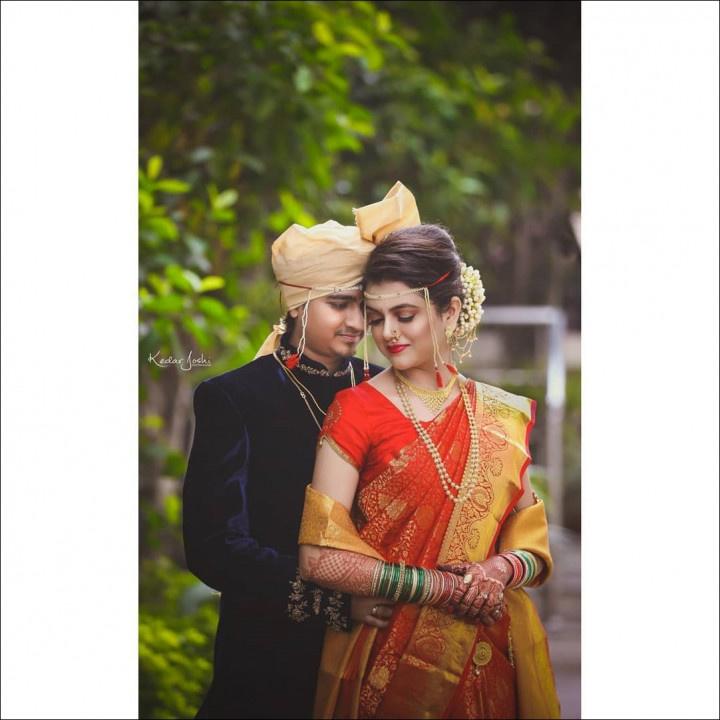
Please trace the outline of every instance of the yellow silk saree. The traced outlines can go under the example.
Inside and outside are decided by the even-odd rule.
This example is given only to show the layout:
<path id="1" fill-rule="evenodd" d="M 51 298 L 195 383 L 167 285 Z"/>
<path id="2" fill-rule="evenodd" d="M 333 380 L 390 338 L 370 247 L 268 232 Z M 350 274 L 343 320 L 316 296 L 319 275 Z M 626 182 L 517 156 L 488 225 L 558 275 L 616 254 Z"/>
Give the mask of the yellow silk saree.
<path id="1" fill-rule="evenodd" d="M 523 492 L 522 477 L 529 462 L 528 439 L 534 420 L 534 401 L 479 383 L 467 383 L 479 433 L 481 458 L 480 479 L 468 501 L 455 505 L 443 492 L 433 461 L 408 419 L 384 396 L 367 383 L 339 394 L 330 409 L 319 442 L 328 442 L 361 473 L 352 513 L 329 497 L 308 488 L 299 542 L 361 553 L 390 562 L 432 567 L 442 563 L 480 562 L 491 555 L 510 549 L 526 549 L 543 559 L 546 568 L 535 584 L 545 582 L 553 569 L 543 502 L 518 510 L 514 509 Z M 350 634 L 327 630 L 317 687 L 315 718 L 559 718 L 560 714 L 545 632 L 530 598 L 521 588 L 505 591 L 507 612 L 491 627 L 462 620 L 435 608 L 397 604 L 388 628 L 380 630 L 359 623 Z M 469 426 L 460 397 L 434 419 L 424 423 L 454 483 L 461 481 L 469 446 Z"/>

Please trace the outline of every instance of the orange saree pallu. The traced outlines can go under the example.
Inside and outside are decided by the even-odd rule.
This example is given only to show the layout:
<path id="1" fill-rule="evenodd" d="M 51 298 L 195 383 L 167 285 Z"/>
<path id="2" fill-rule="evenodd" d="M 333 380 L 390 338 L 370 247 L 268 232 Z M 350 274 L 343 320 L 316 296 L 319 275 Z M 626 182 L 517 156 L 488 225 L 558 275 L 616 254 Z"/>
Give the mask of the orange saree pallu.
<path id="1" fill-rule="evenodd" d="M 481 383 L 467 383 L 478 429 L 480 444 L 480 478 L 470 498 L 455 505 L 444 493 L 432 458 L 410 422 L 389 400 L 367 383 L 338 394 L 330 408 L 319 442 L 327 442 L 360 472 L 360 480 L 352 511 L 308 486 L 299 542 L 357 552 L 390 562 L 433 568 L 442 563 L 480 562 L 495 553 L 513 549 L 526 549 L 544 560 L 546 568 L 535 584 L 543 583 L 553 570 L 543 502 L 512 512 L 522 494 L 522 476 L 530 460 L 527 441 L 534 421 L 534 402 Z M 359 623 L 350 634 L 327 630 L 316 693 L 315 718 L 559 718 L 560 714 L 544 629 L 526 592 L 518 589 L 505 591 L 507 612 L 491 627 L 462 620 L 435 608 L 398 603 L 387 628 L 380 630 Z M 436 445 L 452 481 L 461 483 L 470 442 L 469 425 L 460 396 L 433 420 L 422 423 Z"/>

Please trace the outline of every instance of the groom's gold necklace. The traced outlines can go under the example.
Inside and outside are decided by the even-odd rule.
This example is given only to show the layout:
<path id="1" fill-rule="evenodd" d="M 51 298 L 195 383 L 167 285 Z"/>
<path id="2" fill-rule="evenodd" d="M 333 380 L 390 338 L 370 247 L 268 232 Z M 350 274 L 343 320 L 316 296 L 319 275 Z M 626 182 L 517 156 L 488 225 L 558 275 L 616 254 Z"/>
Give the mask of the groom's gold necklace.
<path id="1" fill-rule="evenodd" d="M 326 412 L 322 409 L 312 393 L 285 365 L 280 359 L 275 351 L 271 354 L 297 389 L 309 412 L 319 430 L 322 429 L 321 424 L 318 420 L 316 415 L 308 401 L 308 395 L 314 405 L 323 417 L 326 416 Z M 354 370 L 351 363 L 349 363 L 351 380 L 351 386 L 355 387 L 356 383 L 355 379 Z"/>

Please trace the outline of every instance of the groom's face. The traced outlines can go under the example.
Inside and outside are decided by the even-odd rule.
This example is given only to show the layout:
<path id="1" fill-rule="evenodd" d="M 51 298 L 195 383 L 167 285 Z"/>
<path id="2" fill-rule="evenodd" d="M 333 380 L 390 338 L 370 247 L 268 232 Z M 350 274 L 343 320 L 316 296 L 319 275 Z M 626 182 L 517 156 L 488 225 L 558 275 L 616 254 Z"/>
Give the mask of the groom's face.
<path id="1" fill-rule="evenodd" d="M 326 358 L 348 358 L 354 355 L 356 348 L 363 335 L 362 291 L 358 290 L 348 290 L 312 300 L 308 307 L 308 318 L 305 336 L 308 355 L 322 362 Z M 302 307 L 292 315 L 297 315 L 292 340 L 296 347 L 302 333 Z"/>

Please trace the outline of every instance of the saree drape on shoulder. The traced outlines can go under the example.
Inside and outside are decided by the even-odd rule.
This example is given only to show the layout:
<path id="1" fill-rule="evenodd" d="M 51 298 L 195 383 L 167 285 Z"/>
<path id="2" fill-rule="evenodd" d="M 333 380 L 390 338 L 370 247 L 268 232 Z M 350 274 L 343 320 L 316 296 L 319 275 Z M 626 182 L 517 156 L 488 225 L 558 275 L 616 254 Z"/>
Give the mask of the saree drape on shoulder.
<path id="1" fill-rule="evenodd" d="M 408 419 L 392 403 L 367 382 L 337 395 L 329 410 L 319 443 L 327 442 L 361 473 L 352 515 L 342 505 L 308 487 L 299 542 L 357 552 L 387 561 L 434 568 L 441 563 L 479 562 L 496 553 L 511 549 L 526 549 L 544 560 L 546 568 L 536 583 L 544 582 L 553 569 L 543 502 L 512 512 L 523 492 L 522 476 L 530 460 L 528 440 L 534 421 L 535 402 L 484 384 L 467 382 L 479 432 L 481 461 L 480 479 L 469 500 L 456 506 L 443 492 L 433 460 Z M 397 604 L 388 628 L 380 630 L 359 623 L 350 634 L 330 631 L 326 634 L 315 702 L 315 718 L 559 718 L 560 713 L 545 633 L 530 598 L 521 588 L 505 592 L 508 611 L 491 627 L 463 621 L 435 608 Z M 423 423 L 434 442 L 453 481 L 461 482 L 470 441 L 468 421 L 459 397 L 434 419 Z"/>

